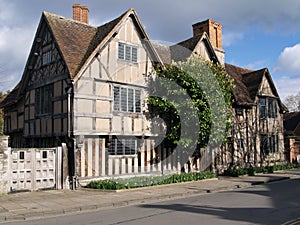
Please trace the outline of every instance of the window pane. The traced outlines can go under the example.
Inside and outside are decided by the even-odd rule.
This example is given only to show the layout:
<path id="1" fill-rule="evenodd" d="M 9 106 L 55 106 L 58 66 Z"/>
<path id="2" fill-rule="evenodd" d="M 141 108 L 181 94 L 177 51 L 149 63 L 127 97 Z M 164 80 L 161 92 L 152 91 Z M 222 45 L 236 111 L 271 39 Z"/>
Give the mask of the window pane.
<path id="1" fill-rule="evenodd" d="M 117 140 L 117 149 L 116 154 L 119 155 L 123 155 L 123 147 L 122 140 Z"/>
<path id="2" fill-rule="evenodd" d="M 120 88 L 118 87 L 114 87 L 114 109 L 115 111 L 119 111 L 120 109 Z"/>
<path id="3" fill-rule="evenodd" d="M 37 115 L 41 114 L 41 100 L 40 89 L 38 89 L 40 88 L 36 89 L 36 94 L 35 98 L 36 97 L 35 101 L 36 105 L 35 110 L 36 110 L 36 114 L 39 114 Z"/>
<path id="4" fill-rule="evenodd" d="M 132 60 L 133 62 L 137 62 L 137 48 L 136 47 L 132 47 Z"/>
<path id="5" fill-rule="evenodd" d="M 51 63 L 52 59 L 52 51 L 50 50 L 51 51 L 44 52 L 42 56 L 42 65 L 45 65 Z"/>
<path id="6" fill-rule="evenodd" d="M 139 90 L 135 90 L 135 112 L 141 112 L 141 91 Z"/>
<path id="7" fill-rule="evenodd" d="M 266 98 L 262 97 L 264 98 L 260 98 L 260 118 L 265 118 L 266 116 Z"/>
<path id="8" fill-rule="evenodd" d="M 134 90 L 132 89 L 128 89 L 128 111 L 130 112 L 134 112 Z"/>
<path id="9" fill-rule="evenodd" d="M 270 136 L 270 141 L 269 139 L 270 147 L 270 152 L 273 153 L 277 153 L 278 151 L 278 135 L 274 135 Z"/>
<path id="10" fill-rule="evenodd" d="M 127 88 L 121 88 L 121 111 L 126 112 L 127 112 Z"/>
<path id="11" fill-rule="evenodd" d="M 118 48 L 118 57 L 119 59 L 123 59 L 124 61 L 125 56 L 124 52 L 125 46 L 123 43 L 119 43 Z"/>
<path id="12" fill-rule="evenodd" d="M 131 59 L 131 46 L 126 46 L 126 50 L 125 59 L 126 60 L 130 61 Z"/>
<path id="13" fill-rule="evenodd" d="M 277 118 L 277 103 L 276 99 L 270 98 L 268 100 L 268 114 L 269 118 Z"/>
<path id="14" fill-rule="evenodd" d="M 130 155 L 131 153 L 131 147 L 132 149 L 131 143 L 131 139 L 125 139 L 125 155 Z"/>
<path id="15" fill-rule="evenodd" d="M 111 155 L 115 155 L 116 143 L 116 139 L 112 139 L 112 140 L 108 149 L 109 154 Z"/>
<path id="16" fill-rule="evenodd" d="M 263 153 L 267 155 L 268 154 L 269 154 L 268 138 L 267 135 L 263 134 L 261 135 L 260 136 L 260 148 Z"/>

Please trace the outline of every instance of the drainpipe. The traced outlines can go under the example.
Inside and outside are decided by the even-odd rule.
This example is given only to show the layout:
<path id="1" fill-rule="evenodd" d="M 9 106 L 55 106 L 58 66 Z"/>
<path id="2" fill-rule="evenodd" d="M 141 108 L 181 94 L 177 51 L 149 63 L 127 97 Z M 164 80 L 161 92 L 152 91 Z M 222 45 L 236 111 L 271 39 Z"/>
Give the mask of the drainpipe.
<path id="1" fill-rule="evenodd" d="M 69 175 L 72 175 L 72 183 L 71 181 L 72 186 L 71 189 L 74 190 L 76 189 L 76 176 L 77 178 L 76 171 L 76 140 L 74 137 L 73 129 L 74 117 L 74 101 L 73 103 L 74 95 L 74 84 L 72 80 L 72 83 L 69 84 L 67 88 L 68 100 L 68 141 L 71 141 L 71 145 L 73 149 L 73 155 L 72 160 L 73 158 L 72 167 L 72 171 L 68 170 L 72 173 Z"/>

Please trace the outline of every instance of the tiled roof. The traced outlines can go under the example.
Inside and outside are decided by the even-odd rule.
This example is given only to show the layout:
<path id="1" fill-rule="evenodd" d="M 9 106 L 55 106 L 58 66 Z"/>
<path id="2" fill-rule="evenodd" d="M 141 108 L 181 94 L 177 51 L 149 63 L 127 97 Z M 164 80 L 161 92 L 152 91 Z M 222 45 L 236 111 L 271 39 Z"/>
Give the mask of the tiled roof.
<path id="1" fill-rule="evenodd" d="M 156 42 L 152 42 L 151 41 L 152 45 L 158 54 L 160 58 L 165 65 L 167 65 L 171 64 L 172 60 L 170 48 L 169 46 Z"/>
<path id="2" fill-rule="evenodd" d="M 192 51 L 194 50 L 196 46 L 199 42 L 202 36 L 198 35 L 199 36 L 195 36 L 181 42 L 177 43 L 177 45 L 179 45 Z"/>
<path id="3" fill-rule="evenodd" d="M 172 61 L 178 62 L 179 61 L 184 61 L 189 57 L 190 57 L 200 40 L 201 40 L 202 36 L 198 35 L 185 40 L 173 45 L 169 46 L 159 43 L 154 42 L 153 45 L 155 49 L 164 63 L 165 65 L 169 65 Z"/>
<path id="4" fill-rule="evenodd" d="M 300 112 L 291 112 L 289 113 L 285 113 L 284 116 L 284 127 L 285 131 L 290 133 L 300 135 Z"/>
<path id="5" fill-rule="evenodd" d="M 235 86 L 233 91 L 233 95 L 235 100 L 238 105 L 253 105 L 255 102 L 255 98 L 257 95 L 264 75 L 267 78 L 273 93 L 278 99 L 279 106 L 281 111 L 289 111 L 286 107 L 281 101 L 270 74 L 267 68 L 265 68 L 258 70 L 251 70 L 239 67 L 229 64 L 225 64 L 225 69 L 228 74 L 234 79 L 234 84 Z"/>
<path id="6" fill-rule="evenodd" d="M 257 96 L 259 88 L 261 84 L 263 77 L 264 76 L 266 72 L 266 68 L 258 70 L 249 73 L 243 74 L 242 78 L 243 80 L 243 82 L 246 86 L 249 92 L 250 98 L 254 101 L 256 96 Z"/>
<path id="7" fill-rule="evenodd" d="M 87 59 L 92 53 L 95 49 L 107 36 L 113 29 L 122 19 L 127 12 L 117 18 L 101 26 L 97 27 L 96 33 L 95 34 L 89 45 L 89 46 L 76 72 L 81 68 Z"/>
<path id="8" fill-rule="evenodd" d="M 43 13 L 48 23 L 56 41 L 60 49 L 67 66 L 70 74 L 72 78 L 76 75 L 76 72 L 80 66 L 83 59 L 86 53 L 89 48 L 90 44 L 94 37 L 97 32 L 97 28 L 81 22 L 75 20 L 64 18 L 60 16 L 51 13 L 45 12 Z"/>
<path id="9" fill-rule="evenodd" d="M 232 65 L 230 64 L 225 64 L 225 69 L 228 74 L 232 77 L 234 81 L 234 85 L 233 94 L 235 100 L 238 105 L 252 105 L 254 102 L 250 95 L 249 91 L 243 80 L 243 75 L 254 71 L 250 70 Z"/>
<path id="10" fill-rule="evenodd" d="M 68 67 L 71 78 L 74 78 L 79 70 L 93 51 L 103 40 L 108 34 L 118 23 L 122 19 L 125 14 L 123 14 L 119 17 L 101 26 L 97 27 L 92 26 L 72 19 L 67 19 L 57 15 L 47 12 L 43 12 L 44 15 L 57 42 L 62 53 L 64 59 Z"/>
<path id="11" fill-rule="evenodd" d="M 12 104 L 16 102 L 18 97 L 18 92 L 20 85 L 20 83 L 18 83 L 14 89 L 3 99 L 4 100 L 0 102 L 0 108 L 1 108 L 10 104 Z"/>

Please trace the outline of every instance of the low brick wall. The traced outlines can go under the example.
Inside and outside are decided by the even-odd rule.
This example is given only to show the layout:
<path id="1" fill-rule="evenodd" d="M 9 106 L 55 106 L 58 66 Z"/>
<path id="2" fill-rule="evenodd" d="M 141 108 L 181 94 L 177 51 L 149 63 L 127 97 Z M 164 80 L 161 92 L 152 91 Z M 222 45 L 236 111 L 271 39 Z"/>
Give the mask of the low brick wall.
<path id="1" fill-rule="evenodd" d="M 8 158 L 9 150 L 10 148 L 8 146 L 8 137 L 6 136 L 0 136 L 0 193 L 8 193 L 9 191 L 9 177 Z"/>

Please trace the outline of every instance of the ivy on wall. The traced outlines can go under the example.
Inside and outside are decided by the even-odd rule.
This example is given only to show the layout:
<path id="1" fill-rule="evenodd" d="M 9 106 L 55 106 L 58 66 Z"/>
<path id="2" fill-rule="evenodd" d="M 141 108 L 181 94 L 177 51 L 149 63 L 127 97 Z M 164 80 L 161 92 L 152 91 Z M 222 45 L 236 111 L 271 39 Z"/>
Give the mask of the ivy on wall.
<path id="1" fill-rule="evenodd" d="M 206 61 L 198 55 L 193 55 L 186 60 L 187 61 L 174 63 L 170 65 L 156 69 L 156 76 L 149 76 L 149 96 L 148 101 L 151 117 L 157 116 L 163 119 L 166 125 L 166 133 L 164 138 L 164 142 L 174 146 L 181 146 L 186 149 L 196 145 L 198 149 L 205 147 L 209 144 L 215 145 L 222 144 L 225 139 L 230 128 L 233 81 L 226 72 L 223 66 Z"/>

